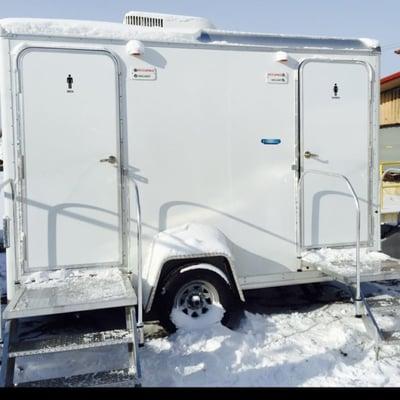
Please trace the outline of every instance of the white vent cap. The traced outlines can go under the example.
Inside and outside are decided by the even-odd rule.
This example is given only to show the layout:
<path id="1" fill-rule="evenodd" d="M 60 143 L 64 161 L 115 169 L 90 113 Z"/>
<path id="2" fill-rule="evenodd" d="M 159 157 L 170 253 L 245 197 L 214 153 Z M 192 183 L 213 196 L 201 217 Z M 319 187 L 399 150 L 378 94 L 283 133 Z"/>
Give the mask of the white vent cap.
<path id="1" fill-rule="evenodd" d="M 166 30 L 178 32 L 196 32 L 202 30 L 215 29 L 215 27 L 211 22 L 204 18 L 200 17 L 185 16 L 168 14 L 151 13 L 136 11 L 132 11 L 125 14 L 124 20 L 124 24 L 131 25 L 136 27 Z"/>

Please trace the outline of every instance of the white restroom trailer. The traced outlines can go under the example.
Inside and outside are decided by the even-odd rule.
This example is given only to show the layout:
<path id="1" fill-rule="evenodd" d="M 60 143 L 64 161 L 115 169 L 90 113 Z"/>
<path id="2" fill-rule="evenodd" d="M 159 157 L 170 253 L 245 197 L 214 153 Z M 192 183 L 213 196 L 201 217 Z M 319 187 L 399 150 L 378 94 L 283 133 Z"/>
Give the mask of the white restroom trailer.
<path id="1" fill-rule="evenodd" d="M 178 309 L 186 319 L 201 321 L 221 303 L 226 312 L 223 322 L 228 323 L 228 312 L 246 298 L 246 290 L 340 279 L 353 286 L 356 278 L 356 264 L 352 256 L 345 261 L 351 272 L 344 277 L 336 258 L 327 262 L 323 254 L 354 254 L 357 241 L 361 246 L 360 281 L 399 278 L 399 261 L 376 256 L 380 249 L 379 172 L 378 168 L 379 46 L 374 40 L 290 36 L 218 30 L 205 19 L 133 12 L 126 15 L 124 24 L 58 20 L 10 19 L 0 20 L 0 83 L 4 153 L 8 305 L 4 317 L 9 320 L 30 316 L 115 306 L 135 306 L 141 327 L 141 310 L 157 317 L 171 331 L 178 322 L 169 316 L 172 309 Z M 53 309 L 33 301 L 21 312 L 22 291 L 34 290 L 38 277 L 55 280 L 93 269 L 105 271 L 117 270 L 131 279 L 138 302 L 98 301 L 93 294 L 71 307 L 57 297 Z M 360 208 L 359 242 L 357 240 L 356 205 Z"/>

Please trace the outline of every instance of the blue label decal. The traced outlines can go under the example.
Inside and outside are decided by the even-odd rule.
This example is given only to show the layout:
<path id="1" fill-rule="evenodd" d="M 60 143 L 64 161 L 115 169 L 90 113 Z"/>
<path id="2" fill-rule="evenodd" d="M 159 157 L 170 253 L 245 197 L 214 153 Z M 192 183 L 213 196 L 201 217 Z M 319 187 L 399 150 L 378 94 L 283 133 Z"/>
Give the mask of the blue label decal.
<path id="1" fill-rule="evenodd" d="M 262 140 L 261 138 L 261 143 L 265 145 L 276 145 L 281 143 L 281 139 L 269 139 L 263 138 Z"/>

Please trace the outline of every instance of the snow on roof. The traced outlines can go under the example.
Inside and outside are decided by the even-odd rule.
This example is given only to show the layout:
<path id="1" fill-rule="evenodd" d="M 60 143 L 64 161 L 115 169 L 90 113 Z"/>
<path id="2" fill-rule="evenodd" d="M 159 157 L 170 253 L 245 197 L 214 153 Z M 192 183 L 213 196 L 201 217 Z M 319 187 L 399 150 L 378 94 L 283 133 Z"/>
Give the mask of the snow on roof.
<path id="1" fill-rule="evenodd" d="M 98 21 L 71 20 L 61 19 L 46 19 L 24 18 L 9 18 L 0 20 L 0 35 L 28 35 L 51 36 L 96 39 L 118 40 L 127 41 L 133 39 L 151 40 L 160 41 L 187 41 L 191 39 L 191 35 L 186 31 L 181 34 L 178 32 L 170 32 L 157 28 L 152 28 L 134 27 L 126 24 Z"/>
<path id="2" fill-rule="evenodd" d="M 0 36 L 15 35 L 33 35 L 62 37 L 128 41 L 132 39 L 159 42 L 174 42 L 198 44 L 202 43 L 206 44 L 287 48 L 318 49 L 365 50 L 379 50 L 379 43 L 372 39 L 352 39 L 346 38 L 285 35 L 227 31 L 214 29 L 203 29 L 191 31 L 186 29 L 165 29 L 157 27 L 141 27 L 118 23 L 94 21 L 52 19 L 18 18 L 0 19 Z"/>

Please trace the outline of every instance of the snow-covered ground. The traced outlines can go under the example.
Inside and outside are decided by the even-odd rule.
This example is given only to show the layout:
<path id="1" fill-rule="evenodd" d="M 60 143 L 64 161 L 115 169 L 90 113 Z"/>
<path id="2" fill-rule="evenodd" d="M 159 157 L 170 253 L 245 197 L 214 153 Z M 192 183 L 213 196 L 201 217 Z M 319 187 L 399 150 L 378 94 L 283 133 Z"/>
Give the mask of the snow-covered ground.
<path id="1" fill-rule="evenodd" d="M 400 386 L 400 346 L 384 348 L 378 361 L 376 361 L 373 343 L 366 333 L 362 321 L 354 317 L 354 308 L 345 289 L 338 284 L 323 284 L 270 289 L 249 293 L 247 307 L 243 321 L 237 331 L 232 331 L 219 324 L 207 329 L 188 332 L 181 330 L 167 337 L 154 323 L 146 326 L 147 345 L 140 350 L 143 373 L 143 386 L 163 387 L 186 386 L 330 386 Z M 369 284 L 369 293 L 400 295 L 400 282 L 384 282 L 379 284 Z M 101 350 L 104 362 L 124 356 L 126 351 L 124 346 L 110 351 Z M 94 353 L 85 356 L 84 367 L 96 366 Z M 30 367 L 25 361 L 23 368 L 34 375 L 39 366 L 33 362 Z M 110 375 L 109 385 L 126 386 L 128 383 L 115 383 L 117 375 Z M 72 360 L 66 357 L 65 361 L 57 359 L 57 368 L 61 368 Z M 73 385 L 86 385 L 75 380 Z"/>
<path id="2" fill-rule="evenodd" d="M 383 349 L 380 360 L 376 361 L 372 342 L 366 334 L 362 321 L 354 317 L 354 307 L 339 286 L 321 285 L 322 292 L 311 291 L 306 297 L 301 287 L 296 287 L 263 291 L 249 301 L 249 308 L 239 329 L 232 331 L 220 325 L 203 331 L 189 332 L 179 331 L 173 336 L 149 340 L 142 354 L 144 373 L 144 385 L 149 386 L 368 386 L 400 386 L 400 346 Z M 370 284 L 371 292 L 400 292 L 400 284 Z"/>
<path id="3" fill-rule="evenodd" d="M 219 324 L 207 329 L 189 332 L 181 329 L 169 337 L 155 324 L 146 325 L 146 346 L 140 350 L 143 373 L 143 386 L 169 387 L 180 386 L 319 386 L 400 386 L 400 346 L 386 346 L 377 362 L 372 340 L 367 336 L 362 320 L 354 318 L 354 307 L 345 288 L 338 284 L 326 283 L 321 284 L 276 288 L 248 292 L 245 315 L 238 329 L 233 331 Z M 42 368 L 50 372 L 54 370 L 62 371 L 68 366 L 78 373 L 80 368 L 97 368 L 104 363 L 113 363 L 126 356 L 126 346 L 103 349 L 86 353 L 83 360 L 73 360 L 68 353 L 45 362 L 33 359 L 17 361 L 17 369 L 22 366 L 27 377 L 35 378 Z M 372 294 L 400 296 L 400 281 L 368 283 L 368 292 Z M 5 292 L 5 254 L 0 252 L 0 276 L 1 290 Z M 110 374 L 107 379 L 108 385 L 125 386 L 129 383 L 119 382 L 119 374 Z M 51 332 L 55 326 L 43 324 L 39 328 L 44 333 Z M 85 386 L 85 381 L 73 380 L 72 385 Z M 28 336 L 35 326 L 31 324 L 26 331 Z M 71 385 L 70 381 L 64 380 L 61 385 Z"/>

